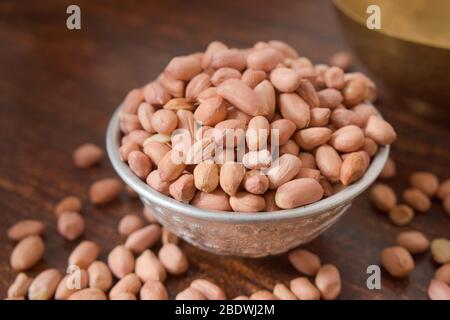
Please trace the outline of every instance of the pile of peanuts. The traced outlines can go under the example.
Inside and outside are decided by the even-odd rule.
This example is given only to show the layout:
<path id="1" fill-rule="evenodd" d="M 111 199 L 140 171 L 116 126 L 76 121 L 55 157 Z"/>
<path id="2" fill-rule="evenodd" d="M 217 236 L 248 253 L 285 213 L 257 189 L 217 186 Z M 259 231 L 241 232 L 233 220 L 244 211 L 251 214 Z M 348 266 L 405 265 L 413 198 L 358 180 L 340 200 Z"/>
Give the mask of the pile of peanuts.
<path id="1" fill-rule="evenodd" d="M 230 48 L 217 40 L 208 45 L 206 51 L 173 58 L 157 78 L 141 88 L 131 90 L 124 100 L 120 116 L 120 127 L 123 134 L 119 155 L 127 163 L 134 174 L 160 193 L 204 209 L 241 212 L 273 211 L 298 207 L 315 202 L 338 191 L 362 177 L 380 145 L 389 145 L 395 141 L 396 133 L 390 124 L 381 117 L 372 102 L 376 97 L 376 85 L 366 76 L 359 72 L 347 73 L 340 67 L 313 63 L 282 41 L 257 42 L 252 48 L 240 49 Z M 344 67 L 348 66 L 348 55 L 334 56 L 333 62 Z"/>
<path id="2" fill-rule="evenodd" d="M 101 247 L 91 240 L 81 240 L 68 257 L 66 275 L 54 268 L 47 269 L 41 272 L 34 278 L 26 274 L 44 258 L 45 244 L 43 238 L 45 231 L 45 224 L 38 220 L 29 219 L 19 221 L 9 228 L 7 234 L 9 239 L 17 243 L 12 251 L 10 259 L 11 268 L 18 273 L 14 281 L 9 287 L 6 299 L 25 300 L 46 300 L 50 299 L 67 300 L 168 300 L 169 295 L 164 283 L 168 276 L 181 276 L 189 270 L 189 260 L 178 245 L 179 239 L 165 228 L 160 226 L 149 208 L 144 208 L 141 216 L 134 214 L 125 214 L 119 222 L 117 229 L 118 233 L 126 238 L 123 244 L 116 245 L 108 254 L 106 261 L 100 261 Z M 280 282 L 276 284 L 272 293 L 266 290 L 258 290 L 249 296 L 239 295 L 236 300 L 257 300 L 278 299 L 282 300 L 335 299 L 340 292 L 340 274 L 333 265 L 321 265 L 320 260 L 316 255 L 305 250 L 294 250 L 289 256 L 289 260 L 296 269 L 308 276 L 316 276 L 314 285 L 306 278 L 298 278 L 291 281 L 290 289 Z M 56 229 L 63 238 L 69 241 L 76 241 L 84 234 L 85 224 L 81 211 L 83 206 L 82 200 L 77 196 L 67 196 L 55 205 L 54 212 L 57 220 Z M 224 290 L 208 279 L 200 278 L 192 281 L 189 286 L 174 297 L 178 300 L 227 300 Z M 124 189 L 122 183 L 114 178 L 105 178 L 93 182 L 89 190 L 89 199 L 94 206 L 104 206 L 116 200 Z M 104 156 L 103 150 L 96 145 L 88 143 L 80 146 L 73 152 L 74 166 L 85 169 L 98 164 Z M 128 187 L 127 192 L 130 198 L 136 198 L 137 194 Z M 163 243 L 157 253 L 152 250 L 159 242 Z M 74 286 L 78 278 L 78 286 Z"/>
<path id="3" fill-rule="evenodd" d="M 440 266 L 435 272 L 434 278 L 430 282 L 428 289 L 429 298 L 435 300 L 450 300 L 450 240 L 443 238 L 438 238 L 430 241 L 424 233 L 414 230 L 400 232 L 397 237 L 397 245 L 383 249 L 380 255 L 381 264 L 391 276 L 401 278 L 409 275 L 414 270 L 414 261 L 412 255 L 422 254 L 430 249 L 433 259 Z M 410 187 L 402 192 L 405 204 L 398 204 L 397 196 L 393 189 L 385 183 L 377 183 L 370 189 L 370 198 L 375 208 L 380 212 L 387 213 L 391 222 L 398 226 L 408 225 L 414 217 L 414 210 L 423 214 L 431 208 L 431 198 L 436 197 L 441 200 L 446 213 L 450 216 L 450 178 L 440 183 L 436 175 L 430 172 L 419 171 L 413 173 L 409 179 Z M 396 166 L 393 160 L 389 159 L 380 175 L 381 179 L 390 179 L 396 176 Z"/>

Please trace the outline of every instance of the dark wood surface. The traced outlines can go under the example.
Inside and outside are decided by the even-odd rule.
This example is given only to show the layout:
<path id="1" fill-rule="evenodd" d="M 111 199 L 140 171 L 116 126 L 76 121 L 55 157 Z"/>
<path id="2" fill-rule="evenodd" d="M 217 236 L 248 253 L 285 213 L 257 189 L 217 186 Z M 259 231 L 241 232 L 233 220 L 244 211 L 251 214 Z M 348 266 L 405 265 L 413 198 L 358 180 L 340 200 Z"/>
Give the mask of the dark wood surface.
<path id="1" fill-rule="evenodd" d="M 129 89 L 143 84 L 155 77 L 172 56 L 203 50 L 210 41 L 219 39 L 232 46 L 250 46 L 258 40 L 281 39 L 293 45 L 304 55 L 324 63 L 333 52 L 346 48 L 331 2 L 325 1 L 117 1 L 76 1 L 82 12 L 82 31 L 70 31 L 65 28 L 66 7 L 74 1 L 4 1 L 0 3 L 0 230 L 0 296 L 4 297 L 14 275 L 9 265 L 9 257 L 14 244 L 5 237 L 7 228 L 21 218 L 38 218 L 46 223 L 46 251 L 44 260 L 31 271 L 31 275 L 49 266 L 64 270 L 69 253 L 76 244 L 65 241 L 57 234 L 52 209 L 58 200 L 68 195 L 78 195 L 84 199 L 83 213 L 88 223 L 83 239 L 91 239 L 101 244 L 103 260 L 111 248 L 124 241 L 116 232 L 118 221 L 124 214 L 141 211 L 141 206 L 137 200 L 132 201 L 124 194 L 119 201 L 103 209 L 94 208 L 87 202 L 87 187 L 96 179 L 115 175 L 107 159 L 98 167 L 83 171 L 74 168 L 71 159 L 72 150 L 79 144 L 92 141 L 104 146 L 105 130 L 109 117 Z M 334 227 L 305 247 L 320 255 L 323 261 L 339 266 L 343 282 L 341 299 L 425 299 L 427 286 L 436 268 L 429 253 L 415 257 L 416 269 L 407 279 L 395 280 L 382 273 L 382 289 L 371 291 L 366 288 L 366 266 L 379 263 L 378 255 L 381 249 L 394 243 L 396 235 L 402 230 L 419 229 L 431 238 L 450 235 L 450 222 L 439 203 L 434 202 L 431 211 L 417 216 L 409 227 L 400 228 L 391 225 L 386 217 L 372 210 L 366 193 L 355 201 L 348 212 Z M 384 85 L 380 79 L 375 79 L 381 90 L 379 106 L 386 118 L 394 124 L 400 136 L 392 151 L 399 170 L 398 178 L 389 183 L 399 192 L 406 186 L 409 174 L 416 170 L 431 170 L 443 178 L 449 178 L 450 150 L 449 146 L 450 134 L 448 125 L 438 125 L 408 111 L 401 98 Z M 183 248 L 189 256 L 191 266 L 187 276 L 168 278 L 167 285 L 172 297 L 196 277 L 209 277 L 223 286 L 230 297 L 264 288 L 269 289 L 278 281 L 286 283 L 299 274 L 289 265 L 285 255 L 260 259 L 219 257 L 184 244 Z M 365 70 L 357 63 L 355 69 Z"/>

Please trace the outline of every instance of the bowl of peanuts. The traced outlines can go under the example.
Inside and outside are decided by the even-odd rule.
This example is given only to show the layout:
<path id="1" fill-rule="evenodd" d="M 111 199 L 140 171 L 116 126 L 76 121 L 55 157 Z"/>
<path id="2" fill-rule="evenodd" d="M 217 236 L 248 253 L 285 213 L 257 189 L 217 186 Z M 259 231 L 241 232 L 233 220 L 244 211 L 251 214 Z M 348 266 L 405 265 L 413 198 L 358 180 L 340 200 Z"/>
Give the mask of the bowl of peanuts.
<path id="1" fill-rule="evenodd" d="M 144 205 L 162 225 L 187 242 L 215 254 L 255 257 L 279 254 L 315 238 L 336 222 L 350 206 L 352 201 L 375 181 L 388 159 L 390 145 L 396 138 L 396 133 L 390 124 L 383 119 L 373 104 L 376 97 L 376 86 L 367 76 L 357 72 L 347 73 L 340 67 L 313 63 L 283 41 L 257 42 L 252 48 L 241 49 L 229 48 L 218 40 L 210 43 L 205 52 L 176 57 L 171 60 L 157 79 L 140 88 L 131 90 L 110 120 L 106 138 L 108 154 L 114 168 L 127 185 L 137 192 Z"/>

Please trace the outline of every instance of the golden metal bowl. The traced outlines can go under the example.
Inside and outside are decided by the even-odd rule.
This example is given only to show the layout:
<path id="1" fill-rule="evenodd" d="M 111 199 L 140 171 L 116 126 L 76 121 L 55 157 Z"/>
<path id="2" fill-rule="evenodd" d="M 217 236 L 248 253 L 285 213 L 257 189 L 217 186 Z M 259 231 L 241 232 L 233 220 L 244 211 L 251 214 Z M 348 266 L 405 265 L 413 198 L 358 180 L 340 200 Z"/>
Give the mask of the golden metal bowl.
<path id="1" fill-rule="evenodd" d="M 373 73 L 395 89 L 400 91 L 414 111 L 429 115 L 442 121 L 444 116 L 448 121 L 450 114 L 446 109 L 450 101 L 450 1 L 430 0 L 334 0 L 343 29 L 346 38 L 354 50 L 357 56 Z M 366 21 L 369 15 L 366 10 L 370 4 L 379 5 L 381 13 L 381 29 L 370 30 L 366 25 Z"/>

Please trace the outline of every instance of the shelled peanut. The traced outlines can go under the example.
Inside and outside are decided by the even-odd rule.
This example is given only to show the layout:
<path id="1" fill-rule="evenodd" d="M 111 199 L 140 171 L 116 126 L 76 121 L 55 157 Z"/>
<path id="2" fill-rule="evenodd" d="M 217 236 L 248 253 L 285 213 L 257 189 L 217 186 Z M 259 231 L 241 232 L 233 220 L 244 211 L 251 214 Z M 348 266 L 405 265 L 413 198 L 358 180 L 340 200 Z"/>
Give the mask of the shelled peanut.
<path id="1" fill-rule="evenodd" d="M 131 90 L 125 98 L 120 116 L 120 128 L 123 134 L 119 155 L 129 166 L 132 172 L 160 193 L 204 209 L 251 212 L 294 208 L 315 202 L 331 194 L 332 185 L 349 185 L 363 176 L 380 145 L 387 145 L 395 142 L 396 134 L 392 126 L 381 117 L 372 102 L 376 97 L 376 86 L 370 79 L 361 73 L 345 73 L 340 67 L 315 64 L 282 41 L 258 42 L 253 48 L 239 49 L 229 48 L 223 43 L 216 41 L 209 44 L 206 51 L 173 58 L 158 77 L 143 87 Z M 267 203 L 267 194 L 274 192 L 274 201 Z"/>

